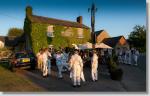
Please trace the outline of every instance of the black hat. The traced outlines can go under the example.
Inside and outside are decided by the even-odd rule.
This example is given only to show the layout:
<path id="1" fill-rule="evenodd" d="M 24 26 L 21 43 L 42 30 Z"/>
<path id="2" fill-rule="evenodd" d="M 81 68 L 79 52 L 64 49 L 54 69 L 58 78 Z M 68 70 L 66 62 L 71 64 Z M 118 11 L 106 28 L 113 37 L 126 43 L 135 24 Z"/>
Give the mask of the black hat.
<path id="1" fill-rule="evenodd" d="M 78 53 L 78 50 L 76 49 L 75 48 L 74 53 Z"/>

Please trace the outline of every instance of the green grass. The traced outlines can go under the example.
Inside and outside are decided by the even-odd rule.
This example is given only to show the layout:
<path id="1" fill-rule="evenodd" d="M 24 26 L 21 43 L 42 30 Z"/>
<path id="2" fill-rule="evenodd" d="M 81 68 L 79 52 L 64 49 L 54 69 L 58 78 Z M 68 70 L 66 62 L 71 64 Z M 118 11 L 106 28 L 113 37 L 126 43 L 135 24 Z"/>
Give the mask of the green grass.
<path id="1" fill-rule="evenodd" d="M 15 73 L 14 73 L 7 69 L 8 65 L 7 67 L 7 63 L 0 63 L 0 91 L 5 92 L 34 92 L 43 91 L 45 90 L 36 85 L 31 81 L 25 78 L 21 77 Z"/>

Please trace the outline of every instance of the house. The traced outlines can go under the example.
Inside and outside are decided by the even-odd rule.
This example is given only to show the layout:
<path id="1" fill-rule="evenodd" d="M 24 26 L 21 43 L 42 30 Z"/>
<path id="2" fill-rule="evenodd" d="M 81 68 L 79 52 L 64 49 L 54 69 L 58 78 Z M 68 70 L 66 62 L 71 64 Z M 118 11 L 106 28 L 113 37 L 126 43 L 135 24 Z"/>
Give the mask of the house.
<path id="1" fill-rule="evenodd" d="M 124 51 L 127 49 L 129 49 L 129 44 L 125 38 L 124 36 L 118 36 L 116 37 L 106 38 L 101 42 L 105 43 L 105 44 L 110 46 L 114 48 L 116 54 L 118 54 L 118 51 L 121 51 L 119 50 Z"/>
<path id="2" fill-rule="evenodd" d="M 88 26 L 84 25 L 82 19 L 83 19 L 82 16 L 80 16 L 76 18 L 76 22 L 72 21 L 63 20 L 57 19 L 41 16 L 34 15 L 32 12 L 32 7 L 28 6 L 26 9 L 26 17 L 24 23 L 24 31 L 26 34 L 26 47 L 27 49 L 31 49 L 36 53 L 38 52 L 40 48 L 47 47 L 49 46 L 47 45 L 54 45 L 54 48 L 65 47 L 72 46 L 70 45 L 74 43 L 77 44 L 82 44 L 89 41 L 90 39 L 90 29 Z"/>
<path id="3" fill-rule="evenodd" d="M 117 55 L 118 53 L 118 49 L 122 51 L 126 51 L 124 50 L 129 49 L 129 44 L 125 38 L 124 36 L 110 37 L 108 33 L 104 30 L 99 30 L 101 31 L 97 31 L 95 32 L 96 38 L 96 42 L 99 43 L 103 43 L 107 45 L 112 47 L 114 50 Z"/>
<path id="4" fill-rule="evenodd" d="M 108 38 L 110 37 L 108 33 L 104 30 L 99 30 L 101 31 L 97 31 L 95 32 L 96 38 L 96 42 L 99 43 L 103 41 L 103 39 Z"/>

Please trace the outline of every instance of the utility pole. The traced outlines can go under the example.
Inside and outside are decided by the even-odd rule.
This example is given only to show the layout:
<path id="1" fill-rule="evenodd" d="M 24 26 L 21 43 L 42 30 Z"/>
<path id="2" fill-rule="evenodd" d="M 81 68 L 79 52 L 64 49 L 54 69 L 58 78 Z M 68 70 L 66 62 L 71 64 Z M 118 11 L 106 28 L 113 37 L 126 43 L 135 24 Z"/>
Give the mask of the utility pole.
<path id="1" fill-rule="evenodd" d="M 97 11 L 97 9 L 94 3 L 93 3 L 91 7 L 92 8 L 88 8 L 88 12 L 91 12 L 91 27 L 92 29 L 91 36 L 93 47 L 94 49 L 95 47 L 96 39 L 95 41 L 96 37 L 94 31 L 95 33 L 95 14 Z"/>

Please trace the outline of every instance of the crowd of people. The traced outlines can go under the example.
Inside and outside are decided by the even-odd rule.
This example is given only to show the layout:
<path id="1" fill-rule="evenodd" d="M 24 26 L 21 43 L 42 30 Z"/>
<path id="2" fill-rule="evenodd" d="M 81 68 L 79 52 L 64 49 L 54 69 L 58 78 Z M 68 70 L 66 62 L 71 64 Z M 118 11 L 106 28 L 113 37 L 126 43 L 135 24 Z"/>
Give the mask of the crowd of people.
<path id="1" fill-rule="evenodd" d="M 54 51 L 47 49 L 49 48 L 43 48 L 45 49 L 40 49 L 36 56 L 37 56 L 37 60 L 38 64 L 37 68 L 42 72 L 42 75 L 44 78 L 51 74 L 51 59 L 54 58 L 55 58 L 57 69 L 58 69 L 57 74 L 58 78 L 63 78 L 62 72 L 67 70 L 68 71 L 70 72 L 70 77 L 73 83 L 73 87 L 79 87 L 81 86 L 80 81 L 82 80 L 84 82 L 86 81 L 84 75 L 83 67 L 84 67 L 85 60 L 86 56 L 85 52 L 77 50 L 76 50 L 69 52 L 65 50 L 60 50 Z M 91 56 L 91 77 L 94 82 L 98 80 L 98 57 L 95 50 L 90 54 Z"/>
<path id="2" fill-rule="evenodd" d="M 118 49 L 118 55 L 117 53 L 118 58 L 118 62 L 121 63 L 125 64 L 136 65 L 137 67 L 137 62 L 139 55 L 139 51 L 137 49 L 133 48 L 129 49 L 127 49 L 123 51 L 124 50 Z"/>
<path id="3" fill-rule="evenodd" d="M 85 64 L 88 60 L 89 58 L 91 69 L 91 78 L 93 82 L 96 82 L 98 79 L 98 67 L 99 63 L 103 63 L 99 61 L 99 59 L 103 60 L 103 58 L 107 55 L 105 54 L 112 56 L 107 50 L 107 52 L 103 52 L 99 50 L 92 50 L 89 52 L 88 52 L 81 50 L 80 51 L 76 49 L 69 51 L 64 49 L 60 50 L 50 50 L 47 48 L 43 48 L 45 49 L 40 49 L 36 56 L 37 56 L 37 60 L 38 64 L 37 68 L 41 71 L 44 78 L 51 74 L 52 59 L 53 57 L 55 60 L 55 61 L 57 68 L 57 77 L 61 79 L 62 78 L 63 78 L 62 72 L 65 71 L 69 71 L 70 73 L 70 77 L 73 83 L 73 87 L 79 86 L 80 88 L 81 84 L 80 83 L 81 81 L 86 82 L 84 75 L 84 73 L 83 69 Z M 116 55 L 118 59 L 116 60 L 120 63 L 129 64 L 133 64 L 137 65 L 137 61 L 139 54 L 138 50 L 131 48 L 133 49 L 124 51 L 118 49 L 118 53 Z"/>

